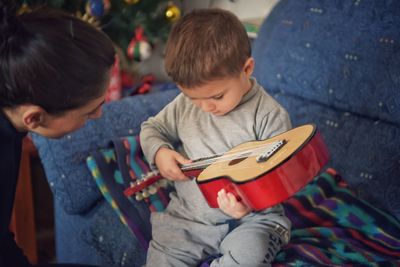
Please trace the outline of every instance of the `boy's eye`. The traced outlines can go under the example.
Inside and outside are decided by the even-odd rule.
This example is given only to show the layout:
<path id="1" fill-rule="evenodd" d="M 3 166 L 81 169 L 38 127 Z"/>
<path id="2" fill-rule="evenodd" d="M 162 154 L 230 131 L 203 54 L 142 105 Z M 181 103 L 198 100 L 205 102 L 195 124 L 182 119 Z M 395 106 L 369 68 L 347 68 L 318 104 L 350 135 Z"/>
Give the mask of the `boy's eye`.
<path id="1" fill-rule="evenodd" d="M 222 95 L 214 96 L 213 99 L 218 100 L 223 98 L 223 93 Z"/>

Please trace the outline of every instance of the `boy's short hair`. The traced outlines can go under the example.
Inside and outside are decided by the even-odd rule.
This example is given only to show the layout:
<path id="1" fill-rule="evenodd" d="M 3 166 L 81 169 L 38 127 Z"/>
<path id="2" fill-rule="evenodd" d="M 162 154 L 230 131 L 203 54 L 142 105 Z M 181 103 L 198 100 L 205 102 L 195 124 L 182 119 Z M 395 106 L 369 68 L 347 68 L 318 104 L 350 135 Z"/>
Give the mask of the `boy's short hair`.
<path id="1" fill-rule="evenodd" d="M 246 61 L 251 55 L 251 47 L 249 38 L 243 25 L 237 17 L 232 13 L 226 10 L 214 8 L 212 9 L 201 9 L 195 10 L 185 15 L 175 24 L 170 33 L 167 43 L 165 53 L 165 66 L 167 74 L 172 78 L 174 82 L 181 86 L 189 88 L 202 85 L 206 82 L 217 79 L 238 75 L 243 68 Z"/>

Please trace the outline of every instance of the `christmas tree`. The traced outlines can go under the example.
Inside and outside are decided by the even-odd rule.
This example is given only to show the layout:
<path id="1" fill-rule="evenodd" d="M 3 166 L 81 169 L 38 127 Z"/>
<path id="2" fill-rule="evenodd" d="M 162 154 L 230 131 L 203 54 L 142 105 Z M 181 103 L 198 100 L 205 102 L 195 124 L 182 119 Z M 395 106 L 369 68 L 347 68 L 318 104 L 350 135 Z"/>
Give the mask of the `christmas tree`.
<path id="1" fill-rule="evenodd" d="M 61 9 L 65 11 L 85 18 L 91 20 L 97 20 L 100 28 L 106 32 L 122 49 L 126 50 L 135 33 L 135 29 L 139 27 L 143 28 L 144 34 L 150 42 L 157 38 L 166 39 L 172 23 L 180 18 L 180 9 L 174 2 L 165 0 L 117 0 L 113 1 L 109 0 L 18 0 L 17 3 L 20 8 L 20 13 L 35 7 L 44 5 L 54 8 Z"/>

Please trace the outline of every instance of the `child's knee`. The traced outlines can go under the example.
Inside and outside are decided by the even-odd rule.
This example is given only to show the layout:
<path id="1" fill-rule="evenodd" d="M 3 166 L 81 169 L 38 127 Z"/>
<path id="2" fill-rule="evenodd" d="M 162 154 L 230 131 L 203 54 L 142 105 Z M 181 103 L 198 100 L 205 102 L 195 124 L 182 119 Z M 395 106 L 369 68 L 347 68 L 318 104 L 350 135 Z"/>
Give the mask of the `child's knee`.
<path id="1" fill-rule="evenodd" d="M 267 234 L 260 236 L 258 241 L 254 240 L 254 236 L 250 239 L 245 238 L 235 242 L 226 242 L 221 245 L 221 251 L 223 255 L 224 261 L 228 261 L 228 257 L 230 259 L 229 261 L 233 262 L 239 265 L 247 265 L 252 264 L 256 266 L 258 265 L 267 264 L 271 263 L 284 244 L 282 239 L 274 233 L 267 233 Z"/>

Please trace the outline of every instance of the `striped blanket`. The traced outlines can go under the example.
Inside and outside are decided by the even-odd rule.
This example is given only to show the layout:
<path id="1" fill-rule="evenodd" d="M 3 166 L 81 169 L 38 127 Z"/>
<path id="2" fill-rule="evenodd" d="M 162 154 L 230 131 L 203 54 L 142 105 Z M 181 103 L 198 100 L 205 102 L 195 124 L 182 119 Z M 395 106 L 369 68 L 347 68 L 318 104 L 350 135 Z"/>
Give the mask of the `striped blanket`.
<path id="1" fill-rule="evenodd" d="M 115 211 L 123 224 L 127 226 L 136 237 L 143 248 L 146 249 L 151 238 L 150 217 L 150 211 L 163 211 L 169 201 L 168 194 L 170 189 L 166 188 L 159 188 L 156 194 L 152 195 L 142 201 L 138 201 L 133 197 L 125 197 L 123 191 L 130 186 L 131 183 L 141 179 L 144 174 L 150 171 L 140 147 L 140 143 L 138 137 L 131 136 L 111 141 L 110 148 L 93 151 L 87 159 L 87 165 L 103 196 Z"/>
<path id="2" fill-rule="evenodd" d="M 308 186 L 283 203 L 287 215 L 293 223 L 291 241 L 276 257 L 273 266 L 400 266 L 400 222 L 391 215 L 356 197 L 343 180 L 332 168 L 316 177 Z M 123 190 L 149 170 L 140 148 L 138 137 L 126 137 L 111 141 L 110 148 L 93 152 L 87 160 L 87 164 L 103 195 L 113 208 L 123 223 L 132 231 L 143 247 L 147 248 L 151 235 L 149 219 L 150 211 L 162 211 L 168 203 L 168 193 L 170 189 L 159 189 L 157 193 L 144 201 L 124 197 Z"/>
<path id="3" fill-rule="evenodd" d="M 381 266 L 400 266 L 400 222 L 390 215 L 376 208 L 370 204 L 356 197 L 346 185 L 345 181 L 330 168 L 302 190 L 284 203 L 286 214 L 293 222 L 291 241 L 277 256 L 275 260 L 275 266 Z"/>

